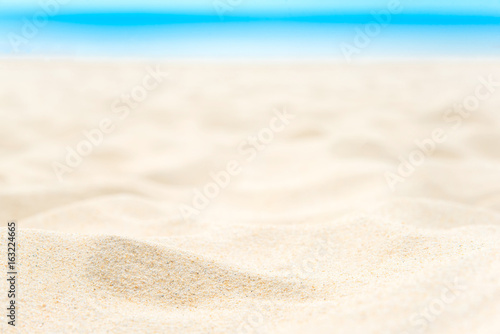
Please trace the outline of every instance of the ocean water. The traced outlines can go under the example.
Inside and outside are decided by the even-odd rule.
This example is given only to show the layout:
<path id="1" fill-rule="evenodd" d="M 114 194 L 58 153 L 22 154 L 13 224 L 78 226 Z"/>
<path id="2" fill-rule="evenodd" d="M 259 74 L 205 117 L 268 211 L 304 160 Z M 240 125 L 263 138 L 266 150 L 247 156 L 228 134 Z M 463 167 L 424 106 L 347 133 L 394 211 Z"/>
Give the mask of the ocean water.
<path id="1" fill-rule="evenodd" d="M 288 16 L 270 15 L 240 16 L 223 16 L 211 14 L 153 13 L 84 13 L 37 15 L 40 11 L 32 13 L 0 13 L 0 57 L 100 57 L 153 58 L 160 57 L 190 59 L 218 59 L 222 58 L 239 59 L 341 59 L 349 62 L 381 58 L 461 57 L 494 58 L 500 56 L 500 15 L 395 14 L 387 16 L 379 16 L 369 13 L 315 14 Z"/>

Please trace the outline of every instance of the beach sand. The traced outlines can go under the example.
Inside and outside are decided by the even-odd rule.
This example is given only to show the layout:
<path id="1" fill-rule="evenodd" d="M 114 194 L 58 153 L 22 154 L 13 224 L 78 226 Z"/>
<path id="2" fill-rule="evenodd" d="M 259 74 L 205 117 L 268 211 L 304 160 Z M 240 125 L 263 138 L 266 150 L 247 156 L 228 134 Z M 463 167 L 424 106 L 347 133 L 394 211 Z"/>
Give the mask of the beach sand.
<path id="1" fill-rule="evenodd" d="M 1 60 L 0 65 L 0 194 L 2 267 L 7 273 L 7 223 L 15 219 L 17 248 L 16 327 L 8 325 L 4 314 L 1 318 L 1 333 L 441 333 L 500 333 L 500 64 L 486 61 L 444 61 L 347 64 L 325 63 L 218 63 Z M 0 305 L 6 314 L 8 283 L 4 278 L 0 282 Z"/>

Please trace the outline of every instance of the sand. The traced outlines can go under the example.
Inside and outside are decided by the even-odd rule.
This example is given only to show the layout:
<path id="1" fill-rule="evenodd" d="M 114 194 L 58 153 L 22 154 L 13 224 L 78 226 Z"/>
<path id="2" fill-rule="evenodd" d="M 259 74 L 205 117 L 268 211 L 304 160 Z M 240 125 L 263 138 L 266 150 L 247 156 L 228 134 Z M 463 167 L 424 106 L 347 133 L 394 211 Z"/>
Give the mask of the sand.
<path id="1" fill-rule="evenodd" d="M 5 315 L 1 317 L 1 333 L 212 333 L 500 333 L 500 77 L 500 64 L 486 61 L 452 61 L 373 63 L 352 65 L 329 63 L 212 63 L 1 60 L 0 65 L 0 211 L 2 215 L 0 248 L 6 253 L 7 222 L 16 219 L 18 271 L 16 328 L 8 325 Z M 6 315 L 8 285 L 4 278 L 0 282 L 0 304 Z M 5 253 L 2 268 L 7 271 Z"/>

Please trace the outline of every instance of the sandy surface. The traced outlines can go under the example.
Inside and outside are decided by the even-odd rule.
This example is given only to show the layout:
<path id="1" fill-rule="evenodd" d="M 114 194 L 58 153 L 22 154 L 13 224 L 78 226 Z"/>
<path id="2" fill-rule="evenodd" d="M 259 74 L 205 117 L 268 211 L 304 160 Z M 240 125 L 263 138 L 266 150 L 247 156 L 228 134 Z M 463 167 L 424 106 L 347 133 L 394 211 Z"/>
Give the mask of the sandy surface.
<path id="1" fill-rule="evenodd" d="M 17 331 L 27 333 L 500 333 L 500 67 L 498 63 L 452 62 L 347 65 L 335 64 L 170 64 L 16 61 L 0 61 L 0 211 L 2 215 L 0 246 L 5 253 L 8 220 L 18 220 L 18 256 Z M 7 307 L 7 281 L 0 282 L 0 307 Z M 0 331 L 15 332 L 3 315 Z"/>

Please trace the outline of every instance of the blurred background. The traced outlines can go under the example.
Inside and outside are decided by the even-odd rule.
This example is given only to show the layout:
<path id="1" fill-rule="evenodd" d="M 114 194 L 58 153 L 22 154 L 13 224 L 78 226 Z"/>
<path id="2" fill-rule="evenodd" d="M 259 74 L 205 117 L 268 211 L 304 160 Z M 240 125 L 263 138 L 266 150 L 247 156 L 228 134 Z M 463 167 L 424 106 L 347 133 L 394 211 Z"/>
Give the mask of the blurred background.
<path id="1" fill-rule="evenodd" d="M 500 52 L 500 0 L 355 0 L 351 1 L 287 0 L 190 0 L 178 1 L 132 0 L 128 1 L 46 0 L 2 0 L 0 6 L 0 57 L 105 57 L 148 58 L 163 57 L 189 59 L 232 58 L 293 59 L 302 58 L 325 59 L 343 59 L 349 62 L 374 58 L 471 57 L 485 58 L 498 56 Z"/>

